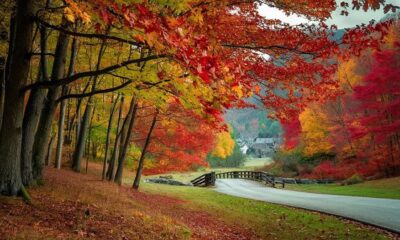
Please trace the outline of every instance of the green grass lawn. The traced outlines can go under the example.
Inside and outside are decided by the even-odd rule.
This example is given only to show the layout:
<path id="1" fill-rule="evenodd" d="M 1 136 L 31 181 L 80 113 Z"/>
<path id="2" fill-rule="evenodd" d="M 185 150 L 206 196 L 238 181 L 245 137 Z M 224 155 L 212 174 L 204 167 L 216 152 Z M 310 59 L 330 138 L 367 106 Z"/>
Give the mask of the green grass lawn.
<path id="1" fill-rule="evenodd" d="M 370 197 L 381 198 L 400 199 L 400 176 L 395 178 L 384 179 L 378 180 L 368 181 L 363 183 L 345 186 L 341 186 L 337 184 L 331 184 L 323 185 L 315 184 L 305 185 L 287 184 L 286 187 L 287 189 L 299 191 L 319 193 L 328 194 L 335 194 L 340 195 L 357 196 Z"/>
<path id="2" fill-rule="evenodd" d="M 272 159 L 268 157 L 262 158 L 249 158 L 251 157 L 247 158 L 244 164 L 244 166 L 249 168 L 253 168 L 252 170 L 254 170 L 254 168 L 263 167 L 264 166 L 272 163 Z"/>
<path id="3" fill-rule="evenodd" d="M 141 191 L 156 194 L 166 195 L 182 199 L 188 202 L 183 206 L 191 209 L 205 211 L 221 220 L 235 224 L 251 229 L 257 233 L 261 239 L 387 239 L 386 235 L 380 233 L 374 230 L 340 220 L 337 218 L 325 215 L 263 202 L 235 197 L 218 193 L 209 188 L 182 187 L 147 183 L 141 184 Z"/>

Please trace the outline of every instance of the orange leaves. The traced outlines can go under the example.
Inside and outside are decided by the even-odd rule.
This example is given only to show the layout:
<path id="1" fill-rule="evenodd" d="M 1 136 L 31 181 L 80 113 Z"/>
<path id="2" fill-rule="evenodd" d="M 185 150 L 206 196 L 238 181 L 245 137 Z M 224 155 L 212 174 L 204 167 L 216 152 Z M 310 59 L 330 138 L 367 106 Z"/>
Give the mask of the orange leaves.
<path id="1" fill-rule="evenodd" d="M 91 18 L 89 14 L 85 11 L 86 7 L 84 4 L 80 4 L 78 5 L 75 1 L 71 0 L 66 0 L 66 2 L 68 5 L 68 7 L 64 8 L 64 16 L 69 22 L 74 23 L 77 17 L 78 18 L 82 21 L 83 24 L 88 24 L 91 22 Z"/>

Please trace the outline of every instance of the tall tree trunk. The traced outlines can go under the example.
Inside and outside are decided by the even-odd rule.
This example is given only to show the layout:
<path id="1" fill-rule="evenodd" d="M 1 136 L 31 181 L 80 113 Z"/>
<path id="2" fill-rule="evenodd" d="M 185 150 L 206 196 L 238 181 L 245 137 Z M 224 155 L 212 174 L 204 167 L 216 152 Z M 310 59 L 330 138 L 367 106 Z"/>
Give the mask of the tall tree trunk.
<path id="1" fill-rule="evenodd" d="M 23 130 L 21 158 L 21 171 L 23 183 L 26 186 L 30 185 L 33 180 L 33 171 L 32 164 L 33 148 L 38 125 L 40 118 L 42 108 L 43 108 L 47 90 L 45 89 L 33 89 L 30 94 L 28 102 L 25 111 L 23 123 Z M 46 81 L 48 78 L 48 62 L 47 55 L 42 54 L 40 60 L 40 67 L 38 75 L 38 81 Z M 41 53 L 47 53 L 47 29 L 41 25 L 40 30 L 40 49 Z"/>
<path id="2" fill-rule="evenodd" d="M 137 170 L 133 185 L 134 190 L 135 189 L 138 189 L 139 187 L 141 177 L 144 164 L 145 157 L 147 150 L 148 146 L 149 146 L 152 134 L 156 124 L 158 114 L 158 110 L 157 109 L 153 118 L 151 126 L 149 131 L 143 148 L 141 154 L 139 161 Z"/>
<path id="3" fill-rule="evenodd" d="M 3 117 L 3 126 L 8 126 L 1 129 L 0 136 L 0 194 L 15 195 L 23 189 L 21 174 L 21 163 L 22 129 L 24 110 L 24 95 L 20 92 L 27 82 L 30 68 L 30 57 L 33 34 L 33 25 L 32 16 L 34 16 L 34 0 L 18 0 L 16 5 L 15 28 L 15 37 L 9 40 L 19 46 L 12 51 L 12 56 L 8 56 L 10 60 L 9 70 L 9 74 L 6 79 L 6 84 L 5 101 Z"/>
<path id="4" fill-rule="evenodd" d="M 60 86 L 49 88 L 45 103 L 45 104 L 42 110 L 38 128 L 35 138 L 34 148 L 33 153 L 33 176 L 35 180 L 42 180 L 42 171 L 46 153 L 46 150 L 49 143 L 50 137 L 51 127 L 57 105 L 56 99 L 60 98 L 62 87 Z M 64 76 L 65 67 L 68 48 L 69 37 L 70 36 L 60 31 L 59 35 L 56 48 L 53 66 L 51 80 L 56 81 Z M 63 20 L 64 24 L 67 21 Z"/>
<path id="5" fill-rule="evenodd" d="M 88 101 L 81 124 L 79 134 L 79 138 L 78 136 L 76 147 L 74 151 L 73 160 L 73 169 L 78 172 L 80 172 L 80 168 L 81 160 L 83 156 L 85 149 L 87 137 L 88 133 L 89 121 L 91 117 L 92 107 L 92 101 L 93 99 L 91 95 L 88 99 Z M 104 40 L 103 40 L 101 45 L 97 59 L 96 70 L 99 70 L 101 65 L 101 61 L 105 50 L 106 45 L 106 41 Z M 93 91 L 95 91 L 98 76 L 94 76 L 92 80 L 93 81 L 92 90 Z M 109 29 L 110 28 L 108 28 L 107 33 Z"/>
<path id="6" fill-rule="evenodd" d="M 125 140 L 125 142 L 123 142 L 123 147 L 120 153 L 117 170 L 114 181 L 120 185 L 121 185 L 122 181 L 122 179 L 123 169 L 128 149 L 129 149 L 134 124 L 136 115 L 137 108 L 137 104 L 135 100 L 135 97 L 132 97 L 130 111 L 130 115 L 127 122 L 129 123 L 129 125 L 127 129 Z"/>
<path id="7" fill-rule="evenodd" d="M 87 175 L 88 171 L 88 167 L 90 158 L 91 155 L 90 154 L 90 148 L 92 132 L 93 124 L 93 119 L 95 115 L 96 107 L 93 108 L 93 113 L 92 113 L 88 129 L 89 133 L 88 140 L 88 149 L 86 157 L 86 167 L 85 172 Z"/>
<path id="8" fill-rule="evenodd" d="M 62 101 L 60 105 L 60 112 L 58 124 L 57 139 L 56 155 L 55 160 L 55 168 L 60 169 L 61 169 L 62 153 L 63 144 L 64 140 L 64 129 L 65 115 L 66 105 L 65 101 Z"/>
<path id="9" fill-rule="evenodd" d="M 66 100 L 62 100 L 61 103 L 60 109 L 60 113 L 58 127 L 58 133 L 57 146 L 56 153 L 55 166 L 57 169 L 61 169 L 62 151 L 64 139 L 64 128 L 65 116 L 66 104 Z M 74 73 L 76 58 L 78 51 L 78 42 L 77 38 L 74 38 L 71 47 L 71 53 L 69 66 L 68 75 L 69 77 L 73 75 Z M 64 95 L 68 92 L 68 88 L 69 87 L 65 86 L 62 91 Z"/>
<path id="10" fill-rule="evenodd" d="M 52 158 L 54 144 L 55 142 L 55 136 L 51 136 L 50 142 L 48 146 L 47 151 L 45 163 L 45 166 L 49 166 L 50 163 Z"/>
<path id="11" fill-rule="evenodd" d="M 113 101 L 112 107 L 110 111 L 110 114 L 108 124 L 107 132 L 106 137 L 105 150 L 105 154 L 103 162 L 103 169 L 102 176 L 102 180 L 105 180 L 106 174 L 106 166 L 108 158 L 109 147 L 110 143 L 110 137 L 111 133 L 112 125 L 117 104 L 119 100 L 119 96 L 121 95 L 117 95 L 117 98 L 114 100 L 113 98 L 114 103 Z"/>
<path id="12" fill-rule="evenodd" d="M 112 156 L 109 164 L 108 167 L 106 175 L 107 180 L 110 181 L 114 179 L 114 173 L 115 163 L 119 154 L 119 147 L 121 139 L 121 133 L 123 128 L 122 119 L 122 113 L 124 102 L 124 96 L 121 97 L 121 102 L 119 111 L 117 125 L 116 132 L 116 136 L 115 140 L 114 145 Z"/>
<path id="13" fill-rule="evenodd" d="M 73 164 L 72 166 L 74 171 L 79 172 L 81 171 L 81 161 L 84 154 L 85 147 L 87 138 L 87 133 L 89 132 L 83 129 L 87 129 L 89 124 L 91 112 L 92 112 L 92 103 L 88 101 L 82 120 L 76 146 L 73 157 Z"/>
<path id="14" fill-rule="evenodd" d="M 0 131 L 1 131 L 3 115 L 4 108 L 5 94 L 5 66 L 6 68 L 5 60 L 4 58 L 0 58 Z"/>

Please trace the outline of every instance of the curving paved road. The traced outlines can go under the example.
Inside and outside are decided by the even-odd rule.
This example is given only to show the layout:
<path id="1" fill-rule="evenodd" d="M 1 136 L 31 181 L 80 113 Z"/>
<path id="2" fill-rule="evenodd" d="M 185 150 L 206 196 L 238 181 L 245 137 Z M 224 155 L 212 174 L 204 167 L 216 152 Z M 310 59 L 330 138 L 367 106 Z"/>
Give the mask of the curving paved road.
<path id="1" fill-rule="evenodd" d="M 237 179 L 217 179 L 215 190 L 221 193 L 246 198 L 285 205 L 318 211 L 345 217 L 367 223 L 385 228 L 400 233 L 400 200 L 382 199 L 376 198 L 356 197 L 308 193 L 279 189 L 270 188 L 260 183 L 252 181 Z"/>

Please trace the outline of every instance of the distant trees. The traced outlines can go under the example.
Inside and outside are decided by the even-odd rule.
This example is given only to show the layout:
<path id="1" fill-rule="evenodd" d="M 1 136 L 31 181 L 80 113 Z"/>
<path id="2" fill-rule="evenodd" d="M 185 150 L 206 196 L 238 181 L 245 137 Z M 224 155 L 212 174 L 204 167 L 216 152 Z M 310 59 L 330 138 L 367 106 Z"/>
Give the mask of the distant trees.
<path id="1" fill-rule="evenodd" d="M 212 152 L 207 155 L 207 161 L 209 165 L 213 168 L 230 167 L 240 167 L 244 165 L 246 157 L 242 152 L 239 145 L 236 141 L 234 132 L 228 132 L 224 133 L 218 135 L 223 138 L 219 140 L 216 144 Z M 223 136 L 227 134 L 230 136 Z"/>
<path id="2" fill-rule="evenodd" d="M 300 114 L 299 118 L 301 125 L 300 129 L 294 127 L 294 123 L 285 126 L 286 146 L 290 149 L 297 148 L 301 153 L 295 162 L 297 168 L 301 168 L 310 163 L 306 172 L 301 173 L 306 176 L 334 178 L 339 179 L 348 178 L 355 174 L 367 177 L 387 177 L 400 175 L 400 147 L 399 143 L 400 125 L 399 99 L 400 83 L 400 50 L 398 25 L 398 19 L 392 25 L 385 39 L 385 43 L 380 45 L 380 51 L 364 51 L 360 57 L 353 57 L 347 60 L 341 61 L 337 76 L 341 87 L 341 93 L 336 99 L 310 105 Z M 303 159 L 317 159 L 317 161 L 310 162 Z"/>

